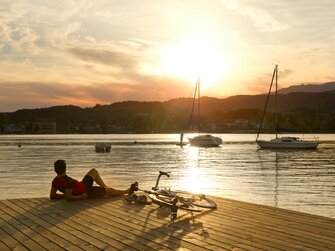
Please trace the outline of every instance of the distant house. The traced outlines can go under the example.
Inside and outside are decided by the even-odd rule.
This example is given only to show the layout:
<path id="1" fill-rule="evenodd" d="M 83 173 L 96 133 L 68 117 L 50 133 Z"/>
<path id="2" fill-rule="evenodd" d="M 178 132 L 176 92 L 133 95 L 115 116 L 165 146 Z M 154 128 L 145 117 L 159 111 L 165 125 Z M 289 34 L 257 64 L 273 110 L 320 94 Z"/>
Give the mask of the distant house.
<path id="1" fill-rule="evenodd" d="M 32 122 L 32 133 L 41 134 L 55 134 L 56 132 L 56 122 L 44 121 L 41 121 L 37 122 Z"/>
<path id="2" fill-rule="evenodd" d="M 23 124 L 3 124 L 3 133 L 6 134 L 20 134 L 25 133 L 25 125 Z"/>

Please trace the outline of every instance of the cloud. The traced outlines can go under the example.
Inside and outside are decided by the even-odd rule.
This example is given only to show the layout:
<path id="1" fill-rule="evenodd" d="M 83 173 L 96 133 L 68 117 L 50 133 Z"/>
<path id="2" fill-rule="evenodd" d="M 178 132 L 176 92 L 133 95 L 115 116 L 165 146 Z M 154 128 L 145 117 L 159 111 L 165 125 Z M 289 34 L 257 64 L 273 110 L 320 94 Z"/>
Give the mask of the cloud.
<path id="1" fill-rule="evenodd" d="M 246 2 L 248 3 L 243 3 L 243 1 L 221 0 L 222 3 L 229 9 L 238 13 L 243 16 L 248 17 L 259 30 L 261 32 L 274 32 L 286 30 L 290 27 L 288 24 L 281 22 L 274 18 L 272 9 L 266 9 L 264 6 L 263 8 L 252 0 L 252 3 Z"/>
<path id="2" fill-rule="evenodd" d="M 8 0 L 3 0 L 0 9 L 1 13 L 0 18 L 0 39 L 4 45 L 4 43 L 9 43 L 13 40 L 12 36 L 15 30 L 15 26 L 18 20 L 22 20 L 26 12 L 19 2 L 12 1 Z"/>
<path id="3" fill-rule="evenodd" d="M 76 44 L 80 38 L 82 15 L 87 12 L 94 3 L 85 0 L 67 1 L 23 1 L 19 0 L 15 1 L 7 0 L 3 0 L 0 9 L 1 13 L 0 20 L 0 40 L 3 54 L 15 55 L 17 57 L 28 57 L 43 53 L 47 54 L 55 48 L 61 50 L 70 45 Z"/>
<path id="4" fill-rule="evenodd" d="M 156 75 L 153 70 L 159 63 L 159 45 L 154 42 L 138 39 L 131 39 L 133 40 L 121 41 L 102 42 L 93 44 L 89 43 L 82 43 L 77 45 L 79 46 L 69 48 L 67 52 L 72 56 L 80 60 L 83 65 L 84 63 L 85 70 L 96 76 L 103 82 L 112 79 L 124 80 L 126 79 L 130 81 L 135 82 L 147 76 Z"/>
<path id="5" fill-rule="evenodd" d="M 55 83 L 35 82 L 12 82 L 0 81 L 0 112 L 11 111 L 24 108 L 37 108 L 50 106 L 71 104 L 86 107 L 93 106 L 96 104 L 109 104 L 113 102 L 128 100 L 151 101 L 165 101 L 176 97 L 189 96 L 192 94 L 193 87 L 186 84 L 177 79 L 146 77 L 143 76 L 136 84 L 124 82 L 102 83 L 97 83 L 89 85 L 79 84 L 71 84 L 71 85 Z"/>
<path id="6" fill-rule="evenodd" d="M 72 48 L 68 50 L 72 54 L 82 60 L 89 62 L 97 63 L 116 67 L 123 69 L 122 68 L 136 69 L 138 59 L 134 56 L 115 50 L 107 50 L 101 49 L 103 50 L 88 48 Z"/>

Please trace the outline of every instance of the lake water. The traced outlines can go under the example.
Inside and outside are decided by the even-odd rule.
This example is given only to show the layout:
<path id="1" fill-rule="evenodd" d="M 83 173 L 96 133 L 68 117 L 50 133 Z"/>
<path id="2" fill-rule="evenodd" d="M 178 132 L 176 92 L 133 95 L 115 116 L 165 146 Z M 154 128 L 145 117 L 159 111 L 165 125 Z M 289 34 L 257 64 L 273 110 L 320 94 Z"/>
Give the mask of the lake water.
<path id="1" fill-rule="evenodd" d="M 217 148 L 199 148 L 188 146 L 181 148 L 175 145 L 179 140 L 179 135 L 175 134 L 117 135 L 0 135 L 0 199 L 39 197 L 48 197 L 50 189 L 50 183 L 55 174 L 53 170 L 53 162 L 58 159 L 66 159 L 68 167 L 68 175 L 80 180 L 90 168 L 97 168 L 107 184 L 114 188 L 128 188 L 129 184 L 137 180 L 142 188 L 152 188 L 159 170 L 171 172 L 171 178 L 163 179 L 161 184 L 172 188 L 195 191 L 218 196 L 295 210 L 335 218 L 335 135 L 308 135 L 319 137 L 321 142 L 317 150 L 261 150 L 256 147 L 254 134 L 221 134 L 224 144 Z M 110 153 L 96 153 L 94 146 L 98 142 L 107 142 L 113 145 Z"/>

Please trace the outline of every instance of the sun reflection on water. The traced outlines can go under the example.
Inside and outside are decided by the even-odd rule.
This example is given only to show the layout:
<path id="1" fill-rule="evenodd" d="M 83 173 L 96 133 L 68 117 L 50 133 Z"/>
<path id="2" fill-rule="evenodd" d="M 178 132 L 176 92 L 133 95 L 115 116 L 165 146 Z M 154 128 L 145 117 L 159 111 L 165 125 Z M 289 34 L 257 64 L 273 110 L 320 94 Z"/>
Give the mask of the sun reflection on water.
<path id="1" fill-rule="evenodd" d="M 206 174 L 205 169 L 201 168 L 201 163 L 200 148 L 192 147 L 187 148 L 187 166 L 185 170 L 184 175 L 178 180 L 179 184 L 177 185 L 179 189 L 189 191 L 195 193 L 199 193 L 208 194 L 209 190 L 211 186 L 211 182 Z"/>

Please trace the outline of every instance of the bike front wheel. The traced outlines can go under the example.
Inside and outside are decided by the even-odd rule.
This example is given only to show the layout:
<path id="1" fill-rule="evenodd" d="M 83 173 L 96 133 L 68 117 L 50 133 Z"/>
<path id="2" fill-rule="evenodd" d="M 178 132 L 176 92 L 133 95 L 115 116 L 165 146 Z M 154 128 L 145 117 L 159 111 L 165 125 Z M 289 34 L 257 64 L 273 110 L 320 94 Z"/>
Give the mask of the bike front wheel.
<path id="1" fill-rule="evenodd" d="M 213 209 L 217 208 L 217 204 L 212 200 L 206 197 L 205 195 L 201 194 L 196 194 L 186 191 L 174 191 L 175 194 L 181 198 L 182 198 L 188 201 L 191 201 L 191 204 L 198 207 L 204 208 Z"/>

